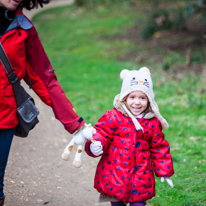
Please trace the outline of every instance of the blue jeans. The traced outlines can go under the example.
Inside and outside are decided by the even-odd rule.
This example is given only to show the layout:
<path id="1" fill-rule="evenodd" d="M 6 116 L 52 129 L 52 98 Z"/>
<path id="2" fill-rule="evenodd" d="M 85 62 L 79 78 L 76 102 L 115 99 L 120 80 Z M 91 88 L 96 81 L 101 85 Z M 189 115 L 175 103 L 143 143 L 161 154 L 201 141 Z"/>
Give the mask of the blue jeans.
<path id="1" fill-rule="evenodd" d="M 8 158 L 11 145 L 15 130 L 15 128 L 11 128 L 13 129 L 0 129 L 0 197 L 4 195 L 3 191 L 4 183 L 3 185 L 4 179 L 5 169 L 6 167 Z"/>

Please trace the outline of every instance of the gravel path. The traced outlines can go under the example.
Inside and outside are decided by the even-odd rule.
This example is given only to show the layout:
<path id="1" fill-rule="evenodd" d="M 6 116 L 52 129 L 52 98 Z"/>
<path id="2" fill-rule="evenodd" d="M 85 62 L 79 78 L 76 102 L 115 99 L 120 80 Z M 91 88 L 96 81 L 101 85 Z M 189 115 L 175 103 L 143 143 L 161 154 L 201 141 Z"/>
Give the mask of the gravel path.
<path id="1" fill-rule="evenodd" d="M 59 121 L 55 119 L 52 110 L 41 102 L 39 98 L 33 92 L 28 90 L 30 94 L 34 97 L 37 106 L 40 111 L 40 115 L 39 116 L 40 122 L 34 129 L 27 138 L 14 137 L 9 158 L 5 176 L 5 196 L 6 194 L 5 206 L 36 206 L 40 205 L 57 206 L 97 206 L 95 205 L 109 206 L 109 203 L 98 203 L 98 194 L 93 187 L 93 180 L 98 159 L 94 159 L 89 157 L 84 153 L 82 157 L 83 163 L 82 167 L 78 169 L 73 167 L 72 163 L 76 149 L 75 147 L 72 152 L 72 156 L 70 161 L 65 161 L 61 159 L 61 154 L 71 138 L 71 136 L 63 127 Z M 68 4 L 72 2 L 71 0 L 54 0 L 43 8 L 48 8 Z M 40 7 L 39 9 L 30 11 L 31 12 L 24 11 L 30 20 L 35 13 L 42 10 Z M 25 88 L 28 85 L 23 84 Z"/>
<path id="2" fill-rule="evenodd" d="M 98 159 L 94 159 L 87 156 L 85 152 L 84 152 L 82 157 L 83 163 L 82 167 L 78 169 L 73 167 L 72 163 L 76 149 L 72 151 L 72 156 L 70 161 L 65 161 L 61 159 L 61 155 L 65 147 L 68 143 L 71 137 L 64 129 L 60 122 L 55 119 L 51 109 L 45 105 L 33 94 L 32 95 L 36 100 L 36 104 L 40 112 L 39 118 L 40 122 L 30 134 L 29 137 L 25 138 L 14 137 L 6 172 L 5 181 L 6 206 L 32 206 L 37 205 L 60 206 L 92 206 L 99 205 L 98 201 L 98 194 L 94 188 L 93 190 L 93 179 Z M 102 206 L 111 205 L 108 203 L 102 204 Z"/>
<path id="3" fill-rule="evenodd" d="M 29 19 L 33 19 L 32 18 L 35 14 L 44 10 L 45 9 L 51 8 L 54 7 L 68 5 L 74 2 L 74 0 L 50 0 L 52 1 L 48 4 L 45 4 L 43 8 L 39 7 L 36 9 L 32 9 L 31 11 L 25 10 L 24 9 L 24 13 Z"/>

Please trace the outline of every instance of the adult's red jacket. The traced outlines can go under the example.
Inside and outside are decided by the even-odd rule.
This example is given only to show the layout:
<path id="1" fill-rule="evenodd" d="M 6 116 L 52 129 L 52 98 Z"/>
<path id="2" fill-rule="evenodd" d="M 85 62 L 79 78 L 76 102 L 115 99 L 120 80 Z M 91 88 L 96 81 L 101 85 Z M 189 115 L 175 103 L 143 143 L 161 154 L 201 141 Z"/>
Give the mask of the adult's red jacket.
<path id="1" fill-rule="evenodd" d="M 75 113 L 73 106 L 62 89 L 57 79 L 51 64 L 45 52 L 34 26 L 23 14 L 21 9 L 16 10 L 16 15 L 6 32 L 1 38 L 1 42 L 14 69 L 17 75 L 19 80 L 24 79 L 28 85 L 32 88 L 45 104 L 51 106 L 56 118 L 61 121 L 67 131 L 72 133 L 81 127 L 85 123 L 83 119 Z M 15 127 L 18 123 L 16 103 L 12 87 L 7 77 L 7 76 L 4 68 L 0 61 L 0 129 L 6 129 Z"/>
<path id="2" fill-rule="evenodd" d="M 169 143 L 165 140 L 160 121 L 155 117 L 149 119 L 141 118 L 138 120 L 140 124 L 144 129 L 144 131 L 136 130 L 131 118 L 124 115 L 116 109 L 109 111 L 107 111 L 100 119 L 95 126 L 96 132 L 92 137 L 96 140 L 101 141 L 104 151 L 98 164 L 95 176 L 94 185 L 97 191 L 108 196 L 122 201 L 126 203 L 129 202 L 145 201 L 155 196 L 155 181 L 154 172 L 157 177 L 170 177 L 174 174 L 172 159 L 170 151 Z M 85 150 L 89 156 L 95 157 L 90 151 L 89 147 L 92 141 L 88 140 L 85 145 Z"/>

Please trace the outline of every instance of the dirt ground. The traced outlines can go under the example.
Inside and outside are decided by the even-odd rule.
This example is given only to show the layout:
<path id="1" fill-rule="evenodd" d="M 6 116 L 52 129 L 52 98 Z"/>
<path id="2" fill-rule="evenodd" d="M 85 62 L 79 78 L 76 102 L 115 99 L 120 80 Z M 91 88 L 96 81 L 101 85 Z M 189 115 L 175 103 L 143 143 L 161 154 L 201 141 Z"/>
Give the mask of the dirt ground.
<path id="1" fill-rule="evenodd" d="M 5 206 L 38 206 L 42 205 L 55 206 L 97 206 L 95 205 L 109 206 L 111 203 L 98 203 L 98 192 L 93 187 L 93 180 L 97 163 L 99 159 L 94 159 L 87 156 L 85 152 L 83 153 L 82 160 L 82 168 L 74 168 L 72 164 L 77 147 L 73 148 L 70 161 L 66 161 L 62 160 L 61 155 L 64 149 L 71 139 L 71 135 L 67 132 L 59 121 L 55 119 L 51 108 L 42 103 L 38 97 L 32 91 L 28 90 L 30 94 L 34 97 L 37 106 L 40 111 L 39 119 L 40 123 L 31 132 L 27 138 L 14 137 L 6 170 L 4 185 L 4 192 L 6 196 L 5 202 Z M 59 6 L 70 3 L 74 0 L 53 0 L 45 7 Z M 25 11 L 27 17 L 31 19 L 35 13 L 36 13 L 43 8 L 39 8 L 31 11 Z M 28 85 L 23 84 L 25 88 Z"/>
<path id="2" fill-rule="evenodd" d="M 93 180 L 98 159 L 94 159 L 88 156 L 84 153 L 82 157 L 82 168 L 74 168 L 72 164 L 76 148 L 73 149 L 70 161 L 65 161 L 61 159 L 61 154 L 71 138 L 71 136 L 63 127 L 59 121 L 55 119 L 52 110 L 41 102 L 38 97 L 31 92 L 32 96 L 34 96 L 36 100 L 36 104 L 40 112 L 39 118 L 40 122 L 34 129 L 27 138 L 14 137 L 5 176 L 5 190 L 4 190 L 6 197 L 5 206 L 36 206 L 40 205 L 57 206 L 97 206 L 95 205 L 109 206 L 111 203 L 98 203 L 98 192 L 93 187 Z"/>

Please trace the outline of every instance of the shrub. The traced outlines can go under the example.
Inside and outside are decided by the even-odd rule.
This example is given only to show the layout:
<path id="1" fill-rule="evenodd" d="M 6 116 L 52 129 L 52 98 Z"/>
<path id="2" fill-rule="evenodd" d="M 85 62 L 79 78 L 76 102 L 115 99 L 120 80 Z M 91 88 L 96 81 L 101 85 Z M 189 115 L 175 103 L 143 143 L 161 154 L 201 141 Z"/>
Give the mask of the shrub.
<path id="1" fill-rule="evenodd" d="M 187 6 L 183 7 L 178 7 L 171 9 L 158 9 L 158 5 L 157 2 L 155 7 L 157 8 L 157 9 L 153 11 L 153 8 L 151 11 L 149 17 L 145 26 L 142 30 L 141 35 L 144 38 L 148 38 L 152 36 L 156 32 L 164 30 L 179 30 L 184 29 L 186 23 L 187 17 L 188 16 L 187 11 L 185 8 Z"/>

